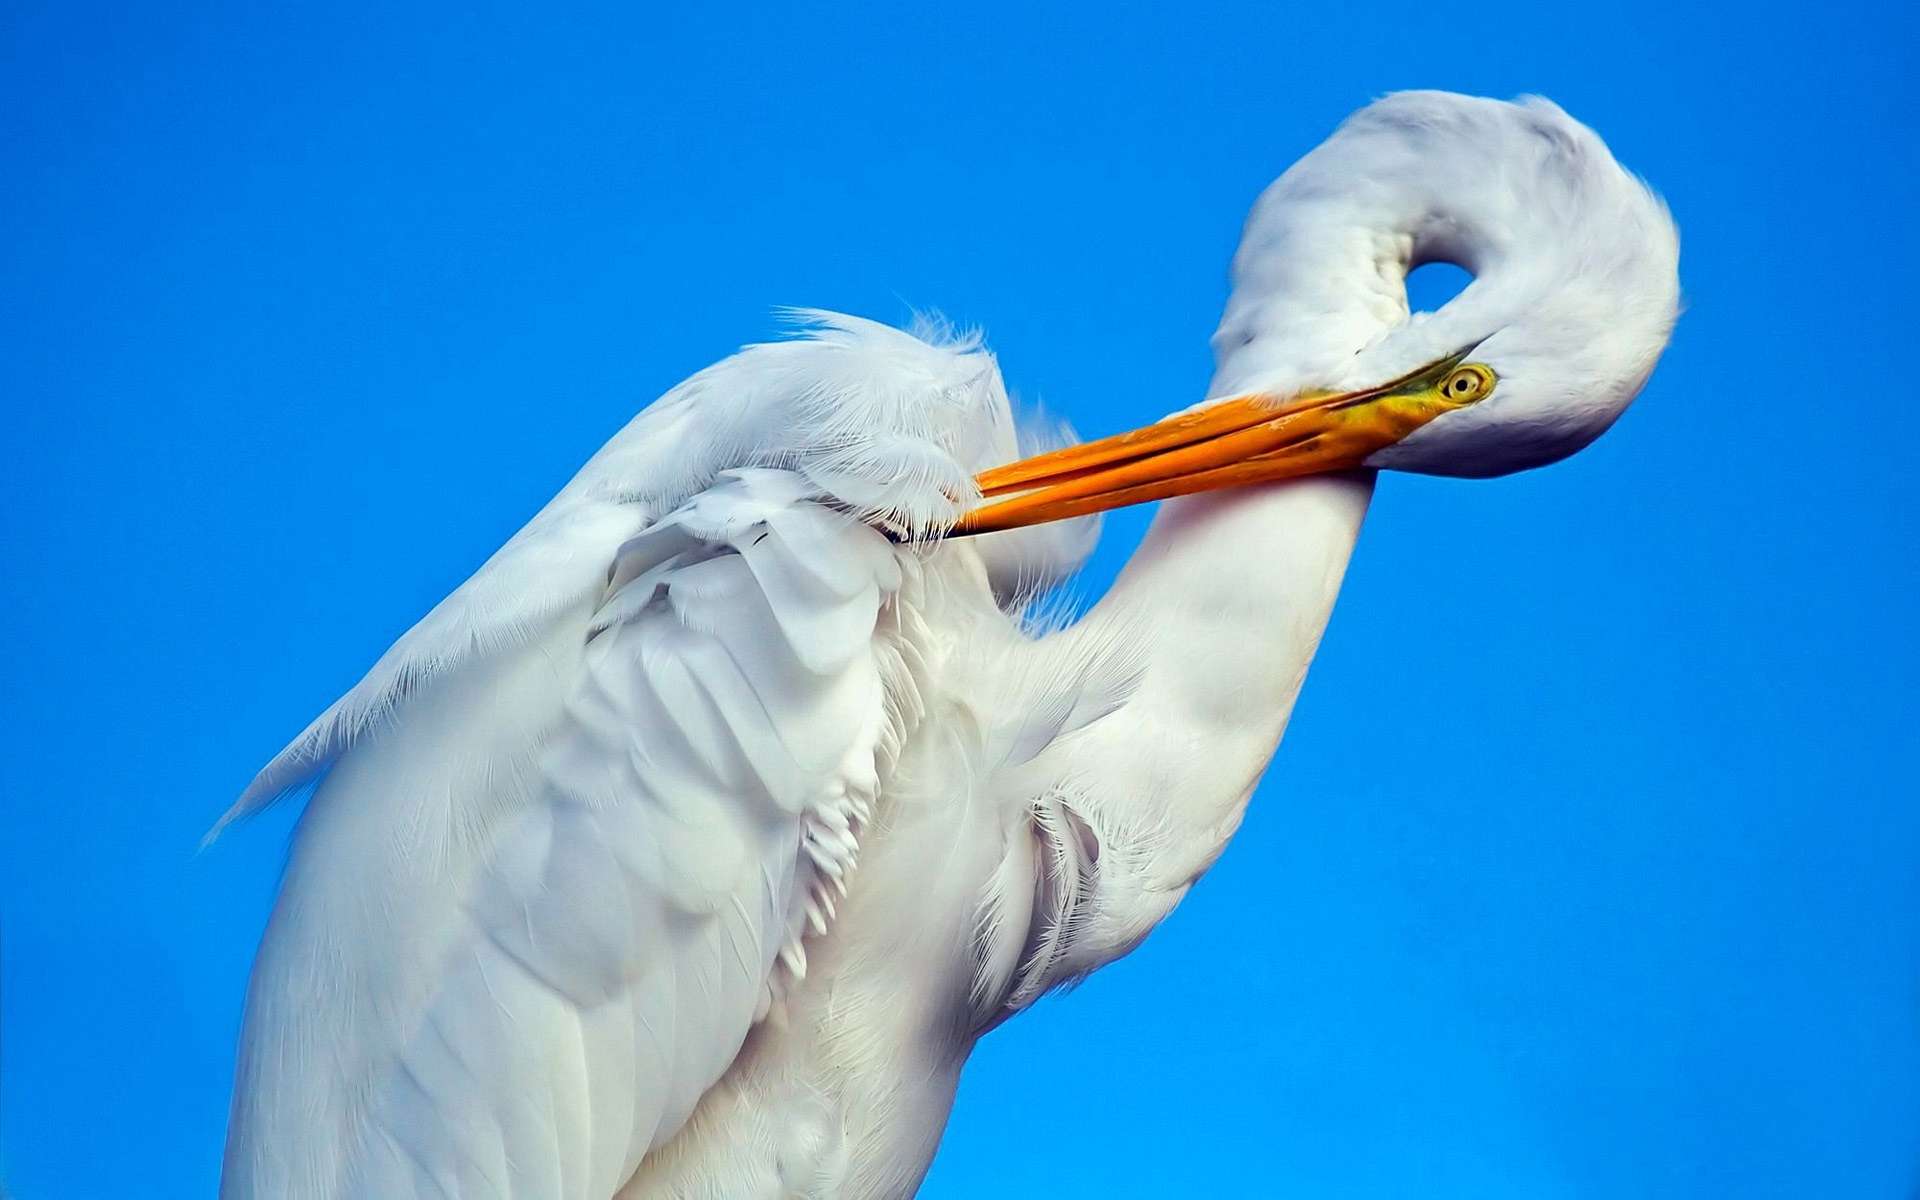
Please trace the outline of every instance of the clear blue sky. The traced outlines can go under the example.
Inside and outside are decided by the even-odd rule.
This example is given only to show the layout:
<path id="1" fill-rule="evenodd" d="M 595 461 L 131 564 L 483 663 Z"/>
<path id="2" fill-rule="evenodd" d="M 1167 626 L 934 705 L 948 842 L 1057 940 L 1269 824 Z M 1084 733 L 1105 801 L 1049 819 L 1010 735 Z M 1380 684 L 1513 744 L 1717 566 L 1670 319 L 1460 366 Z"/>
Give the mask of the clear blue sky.
<path id="1" fill-rule="evenodd" d="M 709 5 L 642 17 L 622 5 L 554 23 L 491 7 L 14 4 L 0 22 L 0 530 L 6 661 L 0 734 L 0 1176 L 20 1200 L 208 1195 L 216 1175 L 242 990 L 292 818 L 281 811 L 196 854 L 197 839 L 257 767 L 541 503 L 637 406 L 804 303 L 894 319 L 921 305 L 985 327 L 1015 388 L 1102 434 L 1196 400 L 1238 222 L 1259 187 L 1372 95 L 1412 85 L 1555 97 L 1666 193 L 1682 226 L 1689 311 L 1648 393 L 1611 435 L 1571 463 L 1499 482 L 1387 479 L 1286 744 L 1225 861 L 1138 954 L 992 1035 L 972 1063 L 927 1196 L 1911 1196 L 1920 1180 L 1920 800 L 1912 783 L 1916 589 L 1913 386 L 1918 32 L 1906 5 L 1179 5 L 1179 16 L 965 3 L 919 18 L 845 5 L 782 15 Z M 1088 585 L 1109 577 L 1144 515 L 1114 519 Z"/>

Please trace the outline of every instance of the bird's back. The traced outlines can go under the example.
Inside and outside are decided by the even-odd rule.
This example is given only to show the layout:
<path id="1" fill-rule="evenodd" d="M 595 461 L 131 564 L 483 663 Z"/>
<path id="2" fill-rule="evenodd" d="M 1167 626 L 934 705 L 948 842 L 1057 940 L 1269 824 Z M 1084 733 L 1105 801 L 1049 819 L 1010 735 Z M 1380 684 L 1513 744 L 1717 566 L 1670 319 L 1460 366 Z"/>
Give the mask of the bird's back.
<path id="1" fill-rule="evenodd" d="M 950 516 L 974 469 L 1014 448 L 1006 401 L 990 359 L 969 346 L 941 347 L 868 323 L 838 320 L 816 339 L 754 348 L 693 378 L 635 419 L 524 532 L 387 654 L 365 680 L 262 772 L 245 805 L 318 776 L 251 983 L 223 1188 L 228 1197 L 468 1195 L 609 1197 L 679 1131 L 771 1011 L 779 1019 L 828 928 L 888 777 L 929 718 L 928 660 L 942 656 L 921 601 L 925 571 L 958 572 L 939 592 L 1012 629 L 993 602 L 992 576 L 1059 566 L 1071 541 L 1002 539 L 999 552 L 953 549 L 932 565 L 871 527 L 927 528 Z M 878 917 L 859 953 L 887 933 Z M 879 1014 L 859 1025 L 887 1041 Z"/>

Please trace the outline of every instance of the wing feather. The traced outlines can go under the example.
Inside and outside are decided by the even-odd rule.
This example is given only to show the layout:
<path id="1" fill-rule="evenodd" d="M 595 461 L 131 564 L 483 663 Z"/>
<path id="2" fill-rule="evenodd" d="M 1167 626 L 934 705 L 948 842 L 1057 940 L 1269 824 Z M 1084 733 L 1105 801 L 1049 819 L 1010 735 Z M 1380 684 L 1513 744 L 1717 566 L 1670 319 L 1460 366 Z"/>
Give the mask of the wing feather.
<path id="1" fill-rule="evenodd" d="M 1005 398 L 989 359 L 972 347 L 942 348 L 850 320 L 816 341 L 755 348 L 693 379 L 640 417 L 541 516 L 407 636 L 255 779 L 235 814 L 317 777 L 250 992 L 223 1189 L 227 1197 L 606 1197 L 689 1116 L 791 977 L 805 972 L 804 928 L 824 926 L 867 819 L 881 769 L 919 718 L 920 624 L 900 597 L 919 567 L 866 520 L 913 526 L 951 514 L 960 468 L 1007 451 Z M 740 408 L 762 426 L 758 443 L 741 432 Z M 631 478 L 660 481 L 636 495 Z"/>
<path id="2" fill-rule="evenodd" d="M 738 1051 L 784 954 L 793 970 L 803 961 L 793 942 L 812 895 L 841 858 L 821 854 L 811 828 L 859 829 L 847 792 L 871 780 L 884 697 L 873 641 L 900 575 L 885 537 L 816 500 L 795 500 L 784 472 L 732 472 L 685 511 L 662 518 L 728 538 L 717 545 L 702 538 L 630 577 L 590 624 L 601 631 L 582 650 L 576 678 L 538 757 L 538 782 L 527 802 L 500 822 L 458 905 L 436 915 L 428 949 L 437 955 L 430 986 L 379 1023 L 380 1043 L 344 1116 L 342 1188 L 331 1194 L 388 1197 L 486 1194 L 604 1198 L 637 1167 L 641 1156 L 675 1131 Z M 828 657 L 804 660 L 785 631 L 821 629 L 820 621 L 781 622 L 740 547 L 771 557 L 784 542 L 764 535 L 767 493 L 781 494 L 783 519 L 809 528 L 808 548 L 869 566 L 867 586 L 831 602 L 853 613 L 831 624 L 841 638 Z M 299 1194 L 260 1180 L 235 1194 Z M 834 842 L 835 856 L 853 853 L 852 832 Z M 790 595 L 818 605 L 823 592 L 806 588 Z M 302 1080 L 260 1078 L 259 1086 L 298 1086 Z M 634 553 L 650 554 L 658 540 L 634 539 Z"/>
<path id="3" fill-rule="evenodd" d="M 693 376 L 635 416 L 531 522 L 392 646 L 363 678 L 266 765 L 209 834 L 312 782 L 369 733 L 381 731 L 417 691 L 480 659 L 532 645 L 568 612 L 605 592 L 610 566 L 636 536 L 651 544 L 629 570 L 637 572 L 696 543 L 728 543 L 733 529 L 764 521 L 800 496 L 825 496 L 867 522 L 915 532 L 940 527 L 974 496 L 971 472 L 1012 457 L 1017 443 L 1009 405 L 994 360 L 974 339 L 922 337 L 864 319 L 814 310 L 793 310 L 805 337 L 753 346 Z M 755 495 L 704 506 L 699 497 L 728 470 L 743 467 L 782 467 L 786 476 Z M 875 551 L 821 569 L 826 576 L 854 586 Z M 1010 552 L 1028 533 L 1016 531 L 980 541 Z M 678 509 L 682 517 L 669 531 L 659 530 L 657 516 Z"/>

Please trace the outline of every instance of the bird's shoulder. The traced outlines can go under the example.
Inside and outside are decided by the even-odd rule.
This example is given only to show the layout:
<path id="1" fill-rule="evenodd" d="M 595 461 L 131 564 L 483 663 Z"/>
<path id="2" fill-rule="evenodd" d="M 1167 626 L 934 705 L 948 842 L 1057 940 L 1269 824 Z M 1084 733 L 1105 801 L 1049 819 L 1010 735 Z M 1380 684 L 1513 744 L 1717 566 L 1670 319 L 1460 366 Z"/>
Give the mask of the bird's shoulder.
<path id="1" fill-rule="evenodd" d="M 527 525 L 387 650 L 357 684 L 316 718 L 257 774 L 219 827 L 313 781 L 353 745 L 383 729 L 418 690 L 489 655 L 512 653 L 552 631 L 555 621 L 582 620 L 605 601 L 624 546 L 742 469 L 783 470 L 794 480 L 787 503 L 816 502 L 907 539 L 939 530 L 978 497 L 971 476 L 986 465 L 1013 457 L 1023 446 L 996 363 L 978 340 L 929 330 L 910 332 L 858 318 L 809 311 L 802 336 L 747 347 L 673 387 L 621 429 Z M 1091 546 L 1092 523 L 977 539 L 975 547 L 997 587 L 1010 596 L 1071 572 Z"/>

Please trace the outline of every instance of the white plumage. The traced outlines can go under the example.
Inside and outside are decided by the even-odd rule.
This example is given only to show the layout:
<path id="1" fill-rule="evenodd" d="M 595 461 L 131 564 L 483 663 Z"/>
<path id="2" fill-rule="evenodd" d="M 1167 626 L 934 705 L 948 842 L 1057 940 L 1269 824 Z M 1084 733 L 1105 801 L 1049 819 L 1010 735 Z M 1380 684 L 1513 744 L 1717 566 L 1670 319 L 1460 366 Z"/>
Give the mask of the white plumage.
<path id="1" fill-rule="evenodd" d="M 1003 770 L 1116 700 L 1124 670 L 1063 648 L 1012 682 L 982 644 L 932 635 L 927 620 L 1031 646 L 993 594 L 1074 566 L 1058 530 L 1022 531 L 935 553 L 898 546 L 868 522 L 917 533 L 951 521 L 972 490 L 971 471 L 1015 453 L 1014 424 L 993 361 L 973 343 L 931 341 L 856 318 L 813 313 L 807 337 L 748 349 L 688 381 L 639 416 L 517 538 L 384 656 L 373 672 L 262 772 L 236 812 L 328 770 L 310 805 L 255 981 L 234 1116 L 228 1189 L 239 1194 L 609 1196 L 682 1125 L 761 1019 L 807 974 L 808 937 L 826 933 L 844 896 L 881 789 L 932 704 L 951 706 L 964 691 L 929 684 L 975 672 L 1001 712 L 954 711 L 973 726 L 928 802 L 965 811 Z M 780 1194 L 797 1166 L 788 1147 L 772 1160 L 742 1163 L 729 1195 Z M 956 910 L 954 969 L 967 969 L 970 908 Z M 990 1008 L 986 981 L 966 977 L 956 998 Z"/>
<path id="2" fill-rule="evenodd" d="M 1027 627 L 1020 599 L 1072 571 L 1092 541 L 1086 521 L 930 541 L 980 500 L 975 474 L 1024 452 L 994 360 L 974 341 L 812 312 L 802 337 L 749 348 L 686 381 L 637 416 L 502 550 L 394 646 L 362 681 L 262 770 L 228 819 L 317 779 L 252 979 L 222 1191 L 227 1197 L 889 1197 L 910 1194 L 932 1158 L 962 1064 L 977 1037 L 1045 991 L 1125 953 L 1152 929 L 1224 847 L 1284 727 L 1368 503 L 1370 471 L 1194 496 L 1168 505 L 1118 585 L 1082 622 L 1048 633 Z M 1211 396 L 1376 384 L 1473 340 L 1503 381 L 1485 407 L 1444 412 L 1396 451 L 1414 468 L 1482 474 L 1561 456 L 1598 433 L 1640 388 L 1673 319 L 1673 239 L 1663 211 L 1586 130 L 1546 104 L 1518 106 L 1424 93 L 1383 100 L 1275 185 L 1249 224 Z M 1408 324 L 1401 279 L 1423 257 L 1474 255 L 1483 280 L 1431 321 Z M 1540 232 L 1475 234 L 1493 195 L 1586 257 L 1549 263 Z M 1431 159 L 1484 183 L 1452 194 L 1420 176 L 1420 204 L 1397 203 Z M 1535 295 L 1517 304 L 1509 290 L 1522 262 Z"/>

